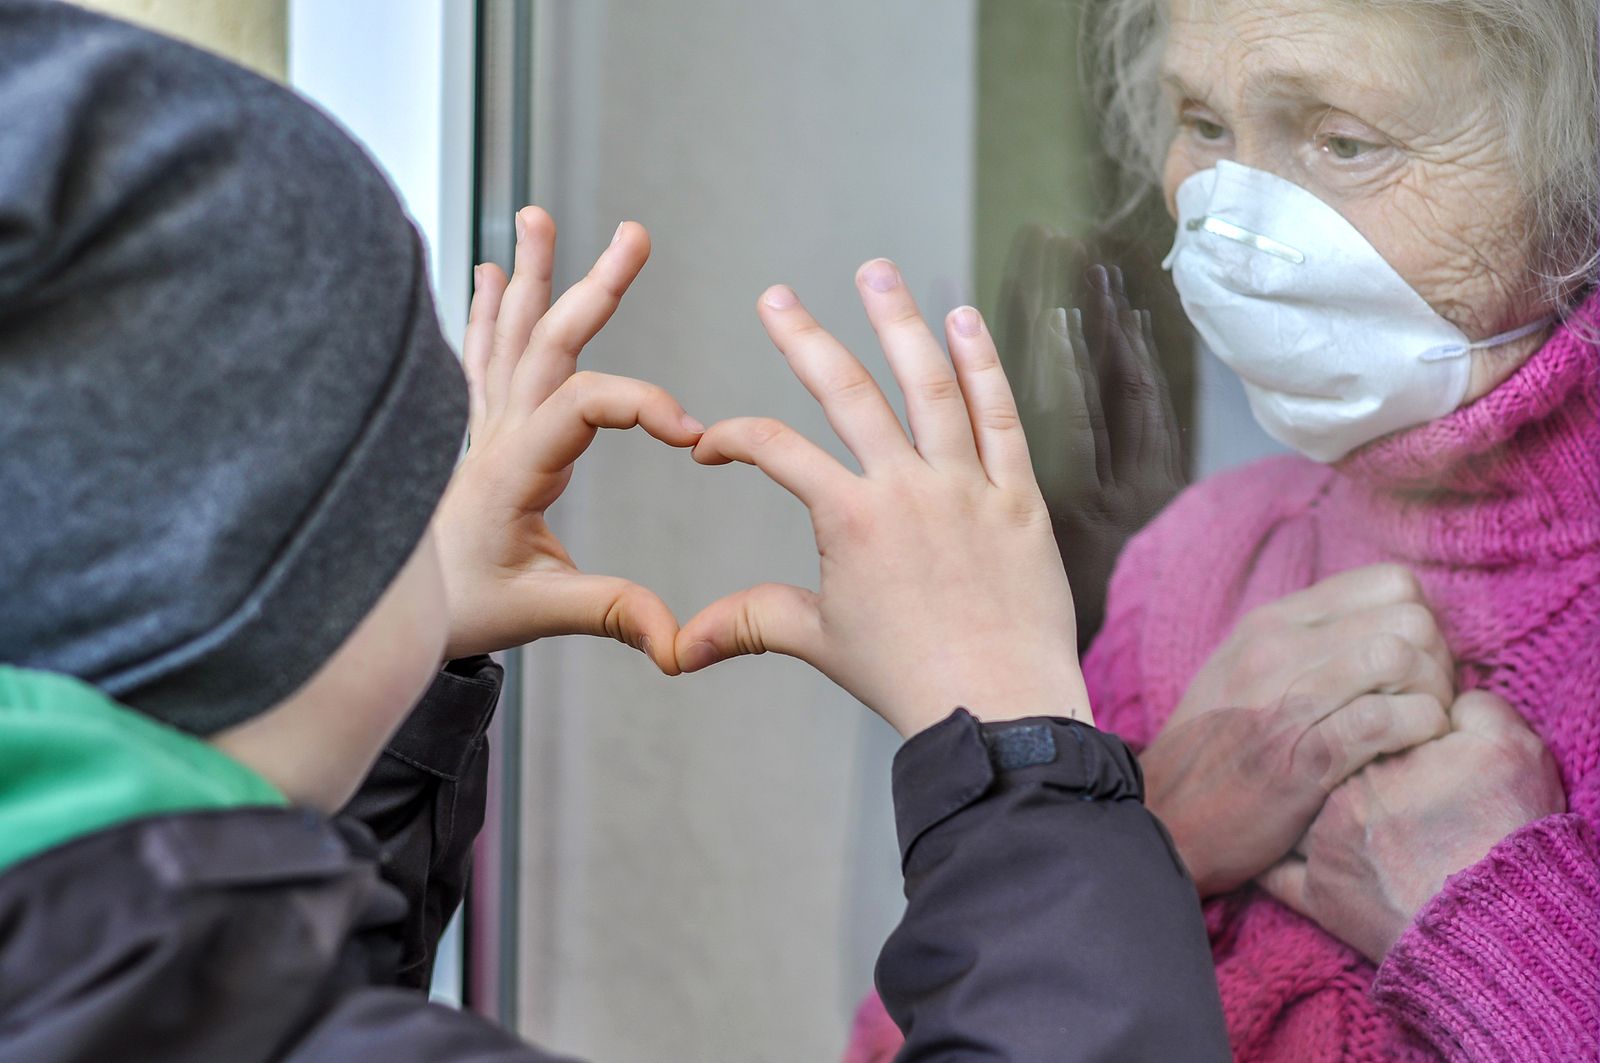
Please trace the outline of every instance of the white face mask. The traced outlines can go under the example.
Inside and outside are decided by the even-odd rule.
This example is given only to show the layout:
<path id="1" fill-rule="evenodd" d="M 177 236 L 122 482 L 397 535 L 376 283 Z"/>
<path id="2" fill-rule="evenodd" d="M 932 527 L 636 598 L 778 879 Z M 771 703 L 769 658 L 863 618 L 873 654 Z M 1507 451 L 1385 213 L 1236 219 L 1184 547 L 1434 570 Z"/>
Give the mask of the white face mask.
<path id="1" fill-rule="evenodd" d="M 1176 193 L 1179 219 L 1175 245 L 1163 265 L 1170 269 L 1187 315 L 1209 348 L 1242 379 L 1255 417 L 1268 434 L 1317 461 L 1330 462 L 1383 435 L 1445 416 L 1463 403 L 1469 383 L 1472 351 L 1507 344 L 1547 327 L 1551 317 L 1476 343 L 1435 312 L 1341 214 L 1305 189 L 1272 174 L 1224 160 L 1186 179 Z"/>

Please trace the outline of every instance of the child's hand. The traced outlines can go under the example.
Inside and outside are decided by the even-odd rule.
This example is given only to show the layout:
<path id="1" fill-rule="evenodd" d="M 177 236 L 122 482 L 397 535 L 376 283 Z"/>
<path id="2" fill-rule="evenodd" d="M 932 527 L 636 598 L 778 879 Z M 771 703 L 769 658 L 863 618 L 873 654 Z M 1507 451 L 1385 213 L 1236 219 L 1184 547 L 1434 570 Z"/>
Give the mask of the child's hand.
<path id="1" fill-rule="evenodd" d="M 704 431 L 665 390 L 639 381 L 574 370 L 579 353 L 607 322 L 649 256 L 649 235 L 636 223 L 624 223 L 588 275 L 549 306 L 556 226 L 545 211 L 530 207 L 519 213 L 516 257 L 511 281 L 493 264 L 479 267 L 463 356 L 471 396 L 470 447 L 441 504 L 436 523 L 451 617 L 448 653 L 451 658 L 517 646 L 548 635 L 583 634 L 610 636 L 646 652 L 667 675 L 679 672 L 673 647 L 678 625 L 668 606 L 652 591 L 624 579 L 581 573 L 550 529 L 544 515 L 569 483 L 573 465 L 601 428 L 642 428 L 675 448 L 692 446 Z"/>
<path id="2" fill-rule="evenodd" d="M 757 465 L 809 508 L 822 565 L 819 591 L 772 584 L 740 592 L 710 605 L 683 628 L 678 640 L 681 663 L 688 672 L 739 654 L 775 651 L 807 660 L 910 737 L 962 705 L 983 720 L 1065 715 L 1092 723 L 1077 656 L 1072 599 L 1012 397 L 991 339 L 975 309 L 953 313 L 945 328 L 954 366 L 925 324 L 892 263 L 880 260 L 862 267 L 857 287 L 905 397 L 914 444 L 875 382 L 854 356 L 818 325 L 787 287 L 772 288 L 761 299 L 759 314 L 772 339 L 862 466 L 858 476 L 780 422 L 748 418 L 721 422 L 706 433 L 693 454 L 703 465 L 738 461 Z"/>

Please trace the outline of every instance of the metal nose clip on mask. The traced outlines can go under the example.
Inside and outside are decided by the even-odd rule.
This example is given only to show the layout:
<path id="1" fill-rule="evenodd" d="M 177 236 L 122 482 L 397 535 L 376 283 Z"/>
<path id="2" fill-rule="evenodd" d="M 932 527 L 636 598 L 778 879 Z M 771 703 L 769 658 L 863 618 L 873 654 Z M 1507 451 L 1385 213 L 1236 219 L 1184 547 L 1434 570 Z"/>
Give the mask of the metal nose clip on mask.
<path id="1" fill-rule="evenodd" d="M 1280 177 L 1225 160 L 1184 180 L 1177 193 L 1179 224 L 1175 243 L 1163 266 L 1171 271 L 1186 313 L 1208 347 L 1242 379 L 1255 418 L 1270 435 L 1315 460 L 1328 463 L 1383 435 L 1442 417 L 1462 404 L 1469 384 L 1472 350 L 1501 346 L 1544 329 L 1551 317 L 1476 343 L 1433 310 L 1342 215 L 1308 191 Z"/>

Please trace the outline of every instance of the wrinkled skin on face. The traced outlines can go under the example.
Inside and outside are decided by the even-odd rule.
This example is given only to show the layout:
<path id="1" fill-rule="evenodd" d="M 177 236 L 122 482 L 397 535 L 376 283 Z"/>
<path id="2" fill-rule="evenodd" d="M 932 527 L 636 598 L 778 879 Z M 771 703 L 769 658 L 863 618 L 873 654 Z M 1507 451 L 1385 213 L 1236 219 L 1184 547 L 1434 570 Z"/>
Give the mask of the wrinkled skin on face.
<path id="1" fill-rule="evenodd" d="M 1530 203 L 1517 175 L 1503 122 L 1468 42 L 1447 24 L 1369 10 L 1343 0 L 1172 0 L 1162 84 L 1178 128 L 1162 175 L 1167 207 L 1176 217 L 1176 191 L 1184 179 L 1225 159 L 1278 175 L 1302 186 L 1339 211 L 1439 314 L 1478 341 L 1549 314 L 1539 291 L 1530 239 Z M 1547 338 L 1543 333 L 1496 349 L 1475 352 L 1467 402 L 1479 398 L 1512 374 Z"/>

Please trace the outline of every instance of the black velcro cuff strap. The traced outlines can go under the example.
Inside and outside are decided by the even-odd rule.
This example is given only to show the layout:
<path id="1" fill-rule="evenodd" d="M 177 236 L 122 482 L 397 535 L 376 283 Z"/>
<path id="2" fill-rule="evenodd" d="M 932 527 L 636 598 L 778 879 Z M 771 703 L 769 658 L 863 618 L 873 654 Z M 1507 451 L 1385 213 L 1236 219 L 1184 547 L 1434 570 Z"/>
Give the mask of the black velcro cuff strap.
<path id="1" fill-rule="evenodd" d="M 892 782 L 899 844 L 903 864 L 916 841 L 930 829 L 993 792 L 1017 786 L 1045 786 L 1089 800 L 1143 800 L 1142 776 L 1136 759 L 1121 739 L 1079 722 L 1062 718 L 1041 718 L 985 724 L 958 707 L 948 718 L 908 740 L 893 759 Z"/>

